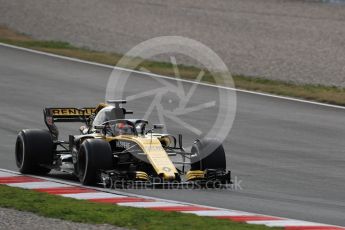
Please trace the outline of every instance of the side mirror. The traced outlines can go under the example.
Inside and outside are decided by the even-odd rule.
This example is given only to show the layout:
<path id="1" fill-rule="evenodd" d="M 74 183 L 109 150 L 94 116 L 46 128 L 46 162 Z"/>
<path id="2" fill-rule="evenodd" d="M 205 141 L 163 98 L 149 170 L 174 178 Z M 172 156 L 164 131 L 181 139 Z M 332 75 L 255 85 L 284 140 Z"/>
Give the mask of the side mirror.
<path id="1" fill-rule="evenodd" d="M 153 127 L 153 129 L 163 129 L 164 128 L 164 124 L 154 124 Z"/>
<path id="2" fill-rule="evenodd" d="M 99 130 L 103 130 L 105 127 L 105 125 L 96 125 L 95 124 L 94 129 Z"/>

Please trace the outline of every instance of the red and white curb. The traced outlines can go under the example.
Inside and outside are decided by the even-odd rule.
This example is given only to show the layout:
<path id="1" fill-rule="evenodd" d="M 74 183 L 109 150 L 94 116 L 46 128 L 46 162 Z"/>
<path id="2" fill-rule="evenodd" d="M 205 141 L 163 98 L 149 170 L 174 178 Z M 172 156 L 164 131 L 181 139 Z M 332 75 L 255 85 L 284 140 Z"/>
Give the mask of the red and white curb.
<path id="1" fill-rule="evenodd" d="M 200 216 L 214 217 L 214 218 L 231 220 L 232 221 L 253 224 L 265 225 L 271 227 L 282 227 L 286 230 L 345 230 L 345 227 L 322 224 L 318 223 L 284 218 L 264 215 L 240 211 L 191 204 L 148 197 L 143 197 L 116 191 L 109 191 L 99 188 L 94 188 L 78 185 L 74 183 L 64 182 L 48 178 L 32 176 L 27 176 L 14 172 L 2 169 L 0 169 L 0 184 L 18 188 L 29 189 L 37 191 L 71 198 L 87 200 L 93 202 L 117 204 L 116 205 L 140 208 L 144 208 L 161 211 L 173 211 L 194 214 Z"/>

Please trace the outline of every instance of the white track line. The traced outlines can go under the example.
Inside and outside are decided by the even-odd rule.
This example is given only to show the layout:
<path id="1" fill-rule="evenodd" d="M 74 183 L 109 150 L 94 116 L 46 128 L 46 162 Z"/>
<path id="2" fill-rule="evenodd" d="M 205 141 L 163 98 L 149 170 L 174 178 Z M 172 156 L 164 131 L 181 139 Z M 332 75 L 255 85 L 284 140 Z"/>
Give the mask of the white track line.
<path id="1" fill-rule="evenodd" d="M 183 211 L 183 213 L 196 214 L 194 215 L 203 216 L 252 216 L 255 214 L 251 213 L 239 211 L 229 210 L 205 210 L 203 211 Z"/>
<path id="2" fill-rule="evenodd" d="M 2 171 L 0 171 L 0 177 L 8 177 L 17 176 L 21 176 L 16 174 L 15 174 Z"/>
<path id="3" fill-rule="evenodd" d="M 290 97 L 274 95 L 272 94 L 258 92 L 233 88 L 229 87 L 219 86 L 206 83 L 174 78 L 152 73 L 128 69 L 99 63 L 69 57 L 58 55 L 30 49 L 16 46 L 3 43 L 0 42 L 0 46 L 11 48 L 24 51 L 33 53 L 47 56 L 66 60 L 92 65 L 105 68 L 115 69 L 128 72 L 136 73 L 147 76 L 166 79 L 184 82 L 206 86 L 224 89 L 231 90 L 244 93 L 257 95 L 262 96 L 269 97 L 298 102 L 305 103 L 333 108 L 341 109 L 345 109 L 345 107 L 317 102 L 300 99 Z"/>
<path id="4" fill-rule="evenodd" d="M 101 192 L 92 192 L 90 193 L 85 193 L 67 194 L 62 194 L 61 196 L 70 198 L 81 199 L 94 199 L 111 198 L 122 198 L 127 196 L 118 195 L 109 193 Z"/>
<path id="5" fill-rule="evenodd" d="M 134 202 L 118 203 L 118 205 L 123 206 L 135 207 L 139 208 L 143 208 L 160 207 L 164 207 L 181 206 L 188 206 L 186 205 L 185 205 L 177 203 L 165 202 L 158 201 L 154 201 L 152 202 Z"/>
<path id="6" fill-rule="evenodd" d="M 262 221 L 246 221 L 246 223 L 251 224 L 265 225 L 271 227 L 283 227 L 296 226 L 300 227 L 307 226 L 330 226 L 328 225 L 312 222 L 303 221 L 297 220 L 293 220 L 289 219 L 291 220 L 280 220 Z"/>
<path id="7" fill-rule="evenodd" d="M 12 187 L 15 187 L 27 189 L 34 189 L 49 188 L 64 187 L 68 187 L 70 186 L 54 182 L 47 182 L 43 181 L 45 182 L 29 182 L 13 183 L 5 184 Z"/>

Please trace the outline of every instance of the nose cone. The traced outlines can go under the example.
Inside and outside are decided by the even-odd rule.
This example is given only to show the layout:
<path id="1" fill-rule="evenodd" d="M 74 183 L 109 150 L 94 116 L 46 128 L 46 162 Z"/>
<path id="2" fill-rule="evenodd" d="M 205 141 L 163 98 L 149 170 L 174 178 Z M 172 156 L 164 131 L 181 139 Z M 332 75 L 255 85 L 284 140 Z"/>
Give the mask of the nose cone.
<path id="1" fill-rule="evenodd" d="M 172 172 L 174 171 L 170 169 L 170 171 L 168 172 L 165 171 L 159 174 L 165 181 L 170 181 L 175 180 L 176 177 L 174 172 Z M 163 170 L 168 170 L 167 166 L 166 168 L 163 168 Z"/>

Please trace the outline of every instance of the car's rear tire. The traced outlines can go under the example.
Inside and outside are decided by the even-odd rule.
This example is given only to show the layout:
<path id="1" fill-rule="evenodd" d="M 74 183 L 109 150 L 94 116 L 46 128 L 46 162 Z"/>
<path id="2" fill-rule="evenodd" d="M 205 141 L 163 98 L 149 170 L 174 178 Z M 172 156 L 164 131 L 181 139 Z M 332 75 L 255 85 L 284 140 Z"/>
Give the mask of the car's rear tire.
<path id="1" fill-rule="evenodd" d="M 80 182 L 84 185 L 93 185 L 97 183 L 98 176 L 99 170 L 108 170 L 112 168 L 113 164 L 113 157 L 111 148 L 109 143 L 103 140 L 99 139 L 87 139 L 81 144 L 78 155 L 77 169 L 78 175 Z"/>
<path id="2" fill-rule="evenodd" d="M 221 142 L 215 139 L 212 139 L 207 138 L 200 140 L 196 140 L 192 147 L 191 152 L 192 153 L 191 160 L 192 164 L 191 165 L 191 170 L 195 170 L 218 169 L 226 170 L 226 161 L 225 152 Z"/>
<path id="3" fill-rule="evenodd" d="M 19 132 L 16 140 L 15 153 L 15 157 L 17 166 L 20 172 L 24 174 L 36 174 L 41 175 L 49 173 L 52 169 L 43 166 L 48 166 L 52 164 L 53 160 L 53 148 L 54 144 L 50 132 L 46 130 L 31 129 L 27 129 Z"/>

